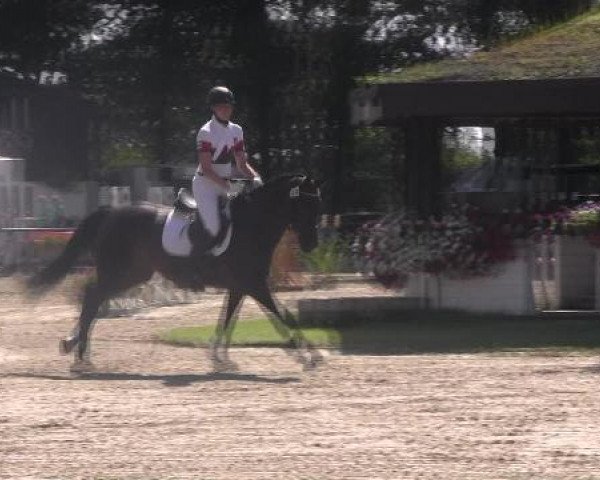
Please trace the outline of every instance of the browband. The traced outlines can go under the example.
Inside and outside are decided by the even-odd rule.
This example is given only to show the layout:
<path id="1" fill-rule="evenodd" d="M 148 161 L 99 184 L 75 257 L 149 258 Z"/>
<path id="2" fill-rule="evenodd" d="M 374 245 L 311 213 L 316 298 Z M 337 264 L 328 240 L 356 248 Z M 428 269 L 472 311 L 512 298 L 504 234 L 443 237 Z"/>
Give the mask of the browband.
<path id="1" fill-rule="evenodd" d="M 291 189 L 289 194 L 290 198 L 297 198 L 301 195 L 320 198 L 321 197 L 319 188 L 316 193 L 313 193 L 303 192 L 300 190 L 300 186 L 296 186 Z"/>

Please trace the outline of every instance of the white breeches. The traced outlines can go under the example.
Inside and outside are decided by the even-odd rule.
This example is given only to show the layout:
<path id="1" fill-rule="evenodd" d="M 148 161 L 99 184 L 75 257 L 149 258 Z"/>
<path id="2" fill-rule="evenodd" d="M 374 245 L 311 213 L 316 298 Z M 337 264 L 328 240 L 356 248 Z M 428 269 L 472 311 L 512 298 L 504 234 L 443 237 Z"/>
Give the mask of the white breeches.
<path id="1" fill-rule="evenodd" d="M 194 175 L 192 183 L 192 188 L 194 197 L 197 203 L 200 217 L 203 222 L 204 226 L 213 237 L 219 233 L 220 228 L 219 197 L 223 195 L 222 189 L 209 179 L 200 175 Z"/>

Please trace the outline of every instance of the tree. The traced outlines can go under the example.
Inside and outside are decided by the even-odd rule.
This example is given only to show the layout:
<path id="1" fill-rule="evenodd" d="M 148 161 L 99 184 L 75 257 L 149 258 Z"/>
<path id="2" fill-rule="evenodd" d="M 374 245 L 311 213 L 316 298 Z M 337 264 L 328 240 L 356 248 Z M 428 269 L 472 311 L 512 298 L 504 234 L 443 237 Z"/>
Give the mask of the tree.
<path id="1" fill-rule="evenodd" d="M 541 24 L 551 23 L 589 7 L 590 0 L 393 0 L 385 2 L 362 0 L 201 0 L 107 0 L 100 2 L 80 0 L 0 0 L 0 64 L 24 73 L 38 75 L 44 68 L 66 72 L 69 84 L 95 103 L 101 113 L 100 147 L 106 162 L 116 153 L 121 163 L 145 157 L 151 163 L 195 162 L 194 133 L 209 114 L 204 99 L 209 87 L 222 82 L 235 90 L 238 102 L 237 117 L 245 128 L 249 150 L 263 175 L 304 168 L 324 180 L 328 211 L 344 211 L 349 205 L 343 192 L 356 184 L 358 169 L 383 168 L 381 163 L 364 149 L 355 163 L 356 135 L 349 123 L 348 94 L 363 74 L 403 68 L 430 59 L 466 54 Z"/>
<path id="2" fill-rule="evenodd" d="M 70 53 L 80 45 L 82 35 L 90 30 L 103 16 L 101 9 L 93 2 L 85 0 L 1 0 L 0 5 L 0 66 L 7 67 L 23 74 L 38 77 L 42 70 L 63 70 Z"/>

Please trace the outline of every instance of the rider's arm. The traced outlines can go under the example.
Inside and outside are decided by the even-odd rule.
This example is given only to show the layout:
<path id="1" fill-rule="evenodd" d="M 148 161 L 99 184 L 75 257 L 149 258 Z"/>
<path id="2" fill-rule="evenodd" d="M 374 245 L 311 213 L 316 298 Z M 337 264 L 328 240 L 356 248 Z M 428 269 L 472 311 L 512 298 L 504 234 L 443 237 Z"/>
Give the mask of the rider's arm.
<path id="1" fill-rule="evenodd" d="M 258 173 L 256 172 L 248 162 L 247 155 L 245 151 L 241 150 L 242 151 L 234 151 L 234 155 L 236 163 L 237 168 L 242 174 L 249 178 L 259 177 Z"/>
<path id="2" fill-rule="evenodd" d="M 239 136 L 234 143 L 233 150 L 234 156 L 237 168 L 242 174 L 249 178 L 260 178 L 260 176 L 252 167 L 249 163 L 245 148 L 243 130 L 238 126 L 239 130 L 238 134 Z"/>
<path id="3" fill-rule="evenodd" d="M 214 171 L 212 161 L 212 155 L 210 152 L 199 150 L 198 153 L 198 158 L 201 169 L 203 175 L 215 183 L 220 187 L 226 192 L 229 190 L 229 185 L 227 181 L 222 178 Z"/>

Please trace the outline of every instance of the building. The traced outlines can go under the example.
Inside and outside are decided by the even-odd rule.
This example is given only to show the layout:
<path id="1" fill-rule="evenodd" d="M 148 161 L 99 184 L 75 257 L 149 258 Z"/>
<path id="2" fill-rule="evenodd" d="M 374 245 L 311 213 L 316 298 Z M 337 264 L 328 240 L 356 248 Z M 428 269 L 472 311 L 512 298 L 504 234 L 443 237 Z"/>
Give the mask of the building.
<path id="1" fill-rule="evenodd" d="M 20 76 L 11 71 L 0 70 L 0 156 L 25 159 L 25 180 L 60 185 L 87 178 L 93 169 L 92 151 L 91 146 L 94 140 L 93 117 L 93 110 L 91 106 L 64 83 L 41 84 L 36 80 Z"/>
<path id="2" fill-rule="evenodd" d="M 500 207 L 550 200 L 568 201 L 580 195 L 600 193 L 600 45 L 600 10 L 597 8 L 566 23 L 485 52 L 479 52 L 467 58 L 446 60 L 413 67 L 395 74 L 383 75 L 351 94 L 352 121 L 355 126 L 382 126 L 401 129 L 405 143 L 405 180 L 402 186 L 407 204 L 425 213 L 436 212 L 449 196 Z M 442 139 L 445 128 L 466 126 L 494 128 L 495 140 L 492 156 L 468 172 L 452 172 L 442 157 Z M 448 173 L 467 175 L 461 182 L 449 182 Z M 463 192 L 457 185 L 470 185 Z"/>

